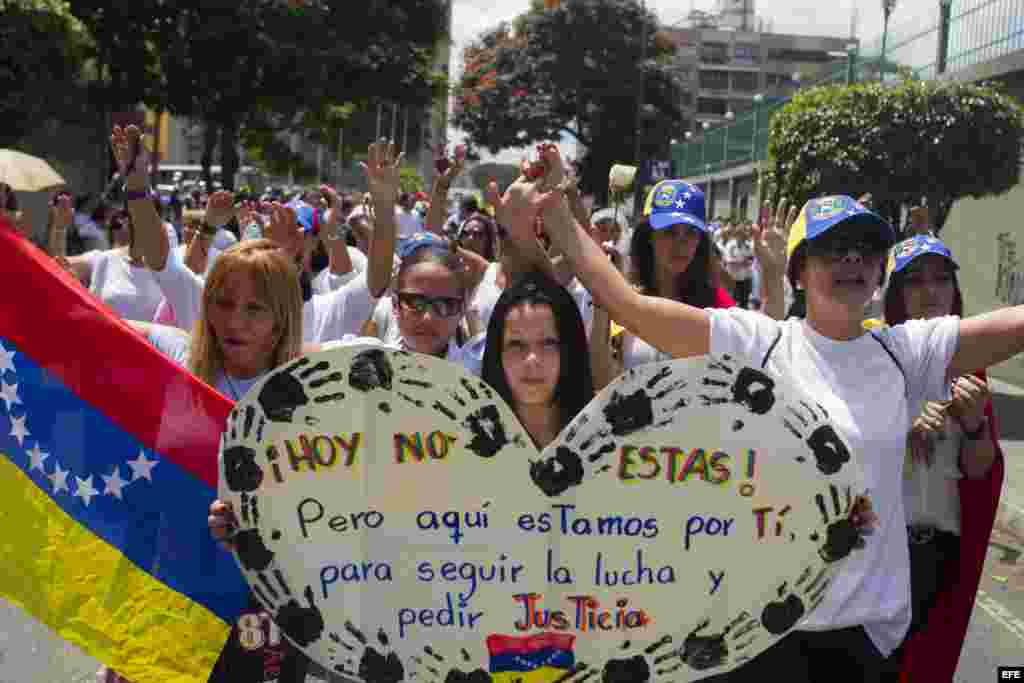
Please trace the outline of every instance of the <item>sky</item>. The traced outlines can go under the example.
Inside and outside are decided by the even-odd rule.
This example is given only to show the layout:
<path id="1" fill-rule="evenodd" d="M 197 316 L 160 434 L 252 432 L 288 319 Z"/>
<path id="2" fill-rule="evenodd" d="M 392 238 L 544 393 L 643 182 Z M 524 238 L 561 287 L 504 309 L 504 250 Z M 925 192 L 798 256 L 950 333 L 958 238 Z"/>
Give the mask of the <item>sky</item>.
<path id="1" fill-rule="evenodd" d="M 872 42 L 882 34 L 883 18 L 880 0 L 752 0 L 757 16 L 772 24 L 770 32 L 804 35 L 849 36 L 854 10 L 857 14 L 855 35 L 864 43 Z M 452 80 L 457 81 L 461 72 L 462 49 L 485 30 L 525 12 L 530 0 L 454 0 L 453 15 L 453 46 L 451 70 Z M 910 34 L 936 24 L 938 0 L 897 0 L 890 22 L 890 32 Z M 647 0 L 648 7 L 664 25 L 674 24 L 684 19 L 691 9 L 710 11 L 715 10 L 715 0 Z M 517 150 L 497 155 L 500 161 L 515 161 L 525 152 Z M 460 140 L 463 135 L 452 129 L 449 139 Z"/>

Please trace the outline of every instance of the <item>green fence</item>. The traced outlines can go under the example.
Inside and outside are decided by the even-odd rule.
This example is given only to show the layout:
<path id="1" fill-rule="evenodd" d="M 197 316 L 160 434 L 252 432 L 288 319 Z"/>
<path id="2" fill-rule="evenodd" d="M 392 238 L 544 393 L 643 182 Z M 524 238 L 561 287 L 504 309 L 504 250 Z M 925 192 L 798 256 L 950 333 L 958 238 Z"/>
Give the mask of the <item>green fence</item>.
<path id="1" fill-rule="evenodd" d="M 933 79 L 938 73 L 937 55 L 940 32 L 937 7 L 932 17 L 916 17 L 905 24 L 889 30 L 883 55 L 881 38 L 861 46 L 859 53 L 836 61 L 835 65 L 808 85 L 816 85 L 880 79 L 883 72 L 887 82 L 900 79 L 898 71 L 907 68 L 921 79 Z M 946 67 L 947 72 L 958 71 L 1024 48 L 1024 0 L 953 0 L 950 12 Z M 767 157 L 769 121 L 773 113 L 786 104 L 788 99 L 755 102 L 753 110 L 736 116 L 731 124 L 713 127 L 689 142 L 672 145 L 673 174 L 677 177 L 689 178 L 712 174 L 730 167 L 764 161 Z"/>

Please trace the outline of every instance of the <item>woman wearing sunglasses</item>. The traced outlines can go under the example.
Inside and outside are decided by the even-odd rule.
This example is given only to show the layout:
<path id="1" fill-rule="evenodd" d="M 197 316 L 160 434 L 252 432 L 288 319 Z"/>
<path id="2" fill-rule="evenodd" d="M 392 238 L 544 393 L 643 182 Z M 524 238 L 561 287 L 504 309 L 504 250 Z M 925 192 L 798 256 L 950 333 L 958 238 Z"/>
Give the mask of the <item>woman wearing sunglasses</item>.
<path id="1" fill-rule="evenodd" d="M 969 318 L 950 316 L 908 322 L 871 333 L 862 328 L 864 308 L 881 280 L 884 255 L 896 239 L 892 227 L 848 196 L 814 198 L 803 207 L 789 234 L 788 277 L 806 291 L 807 319 L 779 321 L 743 309 L 707 309 L 642 294 L 631 288 L 585 231 L 575 223 L 566 203 L 554 192 L 543 201 L 547 231 L 596 298 L 623 325 L 671 358 L 729 354 L 789 378 L 818 400 L 857 457 L 877 516 L 866 546 L 845 559 L 820 606 L 766 652 L 722 678 L 729 681 L 770 681 L 783 669 L 788 681 L 827 681 L 841 670 L 846 680 L 878 681 L 885 674 L 885 661 L 904 638 L 911 620 L 908 540 L 903 504 L 902 475 L 907 430 L 914 408 L 924 400 L 949 400 L 951 379 L 1011 358 L 1024 350 L 1024 305 Z M 782 278 L 782 264 L 766 258 L 761 263 L 766 278 Z M 544 152 L 550 174 L 562 166 L 556 147 Z"/>

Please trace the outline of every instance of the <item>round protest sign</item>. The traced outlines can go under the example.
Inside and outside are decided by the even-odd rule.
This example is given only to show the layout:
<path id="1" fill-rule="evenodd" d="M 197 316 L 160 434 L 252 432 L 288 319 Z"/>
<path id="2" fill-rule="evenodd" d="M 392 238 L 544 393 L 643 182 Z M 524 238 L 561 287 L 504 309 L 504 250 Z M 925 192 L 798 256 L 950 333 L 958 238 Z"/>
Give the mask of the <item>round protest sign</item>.
<path id="1" fill-rule="evenodd" d="M 855 460 L 823 409 L 785 380 L 726 358 L 704 358 L 647 365 L 628 372 L 603 391 L 544 451 L 539 453 L 509 406 L 485 383 L 444 360 L 361 344 L 312 354 L 272 373 L 247 394 L 230 415 L 221 453 L 220 496 L 233 504 L 241 526 L 235 538 L 237 560 L 254 593 L 289 639 L 326 668 L 363 681 L 391 683 L 418 678 L 485 681 L 696 680 L 730 670 L 773 644 L 821 601 L 841 560 L 866 542 L 850 518 L 862 490 Z"/>

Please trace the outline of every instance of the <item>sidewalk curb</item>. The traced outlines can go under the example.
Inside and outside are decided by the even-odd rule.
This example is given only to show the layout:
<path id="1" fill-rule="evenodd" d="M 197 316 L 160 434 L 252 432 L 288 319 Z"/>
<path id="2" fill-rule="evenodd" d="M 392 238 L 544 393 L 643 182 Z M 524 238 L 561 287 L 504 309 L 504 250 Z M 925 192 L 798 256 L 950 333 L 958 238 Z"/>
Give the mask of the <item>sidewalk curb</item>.
<path id="1" fill-rule="evenodd" d="M 1015 482 L 1016 485 L 1011 485 L 1010 479 L 1015 473 L 1019 474 L 1019 467 L 1013 467 L 1010 463 L 1006 463 L 1004 479 L 1000 500 L 995 522 L 996 527 L 1012 535 L 1015 539 L 1024 544 L 1024 498 L 1017 492 L 1024 491 L 1024 481 Z M 993 392 L 1013 396 L 1024 396 L 1024 388 L 1016 386 L 991 377 L 989 381 Z M 1007 454 L 1004 447 L 1004 458 L 1008 459 L 1020 454 Z M 1017 441 L 1007 442 L 1003 440 L 1004 446 L 1009 443 L 1018 444 L 1022 442 Z M 1006 420 L 1009 416 L 998 416 Z"/>

